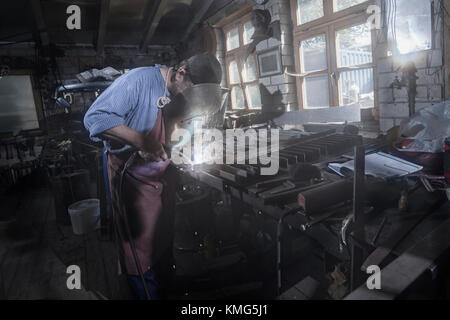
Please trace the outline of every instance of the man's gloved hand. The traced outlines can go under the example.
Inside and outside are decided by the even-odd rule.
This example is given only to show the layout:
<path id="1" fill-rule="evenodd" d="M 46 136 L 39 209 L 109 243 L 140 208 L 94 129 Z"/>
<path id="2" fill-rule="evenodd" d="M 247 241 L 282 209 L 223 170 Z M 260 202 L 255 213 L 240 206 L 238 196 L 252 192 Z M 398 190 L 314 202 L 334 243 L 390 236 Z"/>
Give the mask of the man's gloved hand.
<path id="1" fill-rule="evenodd" d="M 158 144 L 156 145 L 150 146 L 148 147 L 144 150 L 139 151 L 139 153 L 140 157 L 147 161 L 152 162 L 157 162 L 169 160 L 167 155 L 162 144 Z"/>

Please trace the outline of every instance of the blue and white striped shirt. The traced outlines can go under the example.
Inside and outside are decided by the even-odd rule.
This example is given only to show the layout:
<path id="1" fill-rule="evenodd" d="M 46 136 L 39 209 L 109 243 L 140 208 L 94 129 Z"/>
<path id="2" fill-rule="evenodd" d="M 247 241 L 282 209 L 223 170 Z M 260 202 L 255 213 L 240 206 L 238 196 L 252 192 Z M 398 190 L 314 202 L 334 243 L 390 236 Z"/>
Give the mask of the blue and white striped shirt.
<path id="1" fill-rule="evenodd" d="M 134 69 L 115 80 L 112 85 L 105 90 L 96 100 L 89 109 L 84 118 L 84 125 L 90 134 L 90 138 L 96 142 L 101 141 L 99 135 L 105 131 L 121 125 L 125 125 L 135 130 L 146 134 L 151 131 L 156 121 L 158 112 L 157 103 L 158 98 L 164 95 L 165 81 L 160 71 L 160 64 L 153 67 L 143 67 Z M 121 152 L 130 149 L 128 145 L 118 150 L 111 150 L 109 143 L 105 141 L 105 147 L 112 152 Z M 166 95 L 169 96 L 168 90 Z"/>

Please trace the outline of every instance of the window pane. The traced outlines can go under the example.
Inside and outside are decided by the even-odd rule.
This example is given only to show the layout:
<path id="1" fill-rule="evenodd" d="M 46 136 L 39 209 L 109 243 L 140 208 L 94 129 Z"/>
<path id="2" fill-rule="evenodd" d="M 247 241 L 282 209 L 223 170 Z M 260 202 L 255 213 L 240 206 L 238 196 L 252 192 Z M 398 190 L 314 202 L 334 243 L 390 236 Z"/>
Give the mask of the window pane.
<path id="1" fill-rule="evenodd" d="M 325 35 L 305 40 L 301 42 L 301 49 L 302 71 L 305 72 L 321 70 L 327 70 L 327 61 L 326 40 Z"/>
<path id="2" fill-rule="evenodd" d="M 337 32 L 337 39 L 336 37 L 338 52 L 338 63 L 340 67 L 346 67 L 364 64 L 372 62 L 372 53 L 371 32 L 369 26 L 366 24 L 362 24 L 346 29 L 341 30 Z"/>
<path id="3" fill-rule="evenodd" d="M 249 22 L 245 24 L 244 25 L 243 37 L 244 45 L 246 45 L 252 42 L 251 38 L 253 35 L 255 30 L 252 23 L 251 22 Z"/>
<path id="4" fill-rule="evenodd" d="M 361 104 L 362 108 L 374 108 L 374 96 L 373 73 L 373 69 L 362 69 L 346 72 L 342 72 L 340 76 L 340 100 L 342 105 L 349 105 L 357 103 Z"/>
<path id="5" fill-rule="evenodd" d="M 359 4 L 368 1 L 366 0 L 334 0 L 334 10 L 335 12 L 343 10 L 348 8 Z"/>
<path id="6" fill-rule="evenodd" d="M 246 92 L 247 98 L 249 102 L 249 109 L 261 109 L 261 97 L 258 83 L 253 85 L 250 85 L 246 86 Z"/>
<path id="7" fill-rule="evenodd" d="M 395 40 L 398 49 L 401 54 L 405 54 L 418 51 L 431 49 L 432 43 L 431 8 L 431 4 L 429 0 L 396 0 L 396 16 L 395 31 L 391 24 L 389 28 L 389 38 L 391 41 Z M 388 7 L 387 11 L 392 13 L 394 9 Z M 394 40 L 393 34 L 396 35 Z"/>
<path id="8" fill-rule="evenodd" d="M 306 77 L 304 80 L 304 84 L 306 97 L 305 100 L 306 104 L 305 108 L 312 108 L 329 107 L 329 94 L 328 79 L 328 75 L 324 75 L 322 76 Z"/>
<path id="9" fill-rule="evenodd" d="M 229 74 L 230 80 L 229 78 L 230 84 L 238 84 L 240 83 L 240 79 L 239 74 L 237 63 L 236 61 L 232 61 L 229 65 Z"/>
<path id="10" fill-rule="evenodd" d="M 258 79 L 255 57 L 252 55 L 250 55 L 245 63 L 243 63 L 244 58 L 241 58 L 242 71 L 243 81 L 246 82 L 254 81 Z"/>
<path id="11" fill-rule="evenodd" d="M 235 109 L 245 109 L 245 102 L 242 88 L 237 86 L 236 86 L 232 88 L 231 92 L 232 108 Z"/>
<path id="12" fill-rule="evenodd" d="M 324 16 L 323 1 L 324 0 L 297 0 L 298 10 L 298 14 L 297 12 L 299 24 L 302 24 L 315 20 Z"/>
<path id="13" fill-rule="evenodd" d="M 226 41 L 227 45 L 227 50 L 229 51 L 237 48 L 240 46 L 239 43 L 239 33 L 238 28 L 234 28 L 236 29 L 233 29 L 227 33 Z"/>

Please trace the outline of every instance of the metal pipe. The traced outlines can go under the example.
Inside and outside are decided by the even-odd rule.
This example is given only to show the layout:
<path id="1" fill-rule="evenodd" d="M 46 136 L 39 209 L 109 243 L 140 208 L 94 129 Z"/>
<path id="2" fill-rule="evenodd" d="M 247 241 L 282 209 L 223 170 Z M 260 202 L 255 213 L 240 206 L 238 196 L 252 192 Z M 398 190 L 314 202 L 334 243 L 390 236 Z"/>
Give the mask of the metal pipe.
<path id="1" fill-rule="evenodd" d="M 355 244 L 355 239 L 361 239 L 363 228 L 363 221 L 365 194 L 365 149 L 361 142 L 361 144 L 355 147 L 355 161 L 354 178 L 353 197 L 354 199 L 353 210 L 354 228 L 352 248 L 351 267 L 351 281 L 350 286 L 352 291 L 356 289 L 360 282 L 361 274 L 360 267 L 363 261 L 363 252 L 361 248 Z"/>

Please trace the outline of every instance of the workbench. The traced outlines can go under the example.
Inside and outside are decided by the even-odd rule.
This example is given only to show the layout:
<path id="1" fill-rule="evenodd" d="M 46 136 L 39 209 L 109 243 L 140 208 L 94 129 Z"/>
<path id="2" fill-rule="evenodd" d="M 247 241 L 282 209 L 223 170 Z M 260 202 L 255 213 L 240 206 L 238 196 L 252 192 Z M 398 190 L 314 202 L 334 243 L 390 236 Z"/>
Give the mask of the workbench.
<path id="1" fill-rule="evenodd" d="M 324 208 L 323 212 L 310 216 L 303 211 L 298 202 L 297 196 L 300 191 L 310 189 L 343 179 L 338 176 L 327 171 L 327 163 L 339 160 L 341 161 L 351 159 L 353 155 L 353 148 L 362 138 L 356 135 L 337 134 L 334 130 L 303 136 L 297 132 L 280 132 L 280 161 L 281 169 L 278 175 L 273 177 L 265 177 L 248 173 L 259 169 L 255 167 L 238 165 L 231 166 L 223 165 L 203 165 L 179 169 L 182 174 L 230 196 L 234 199 L 251 208 L 255 214 L 273 221 L 277 226 L 276 244 L 277 296 L 281 293 L 282 275 L 282 252 L 283 232 L 286 227 L 304 233 L 318 241 L 330 254 L 341 259 L 349 259 L 348 251 L 342 249 L 338 238 L 322 222 L 334 218 L 342 219 L 351 212 L 352 200 L 329 208 Z M 313 164 L 322 171 L 322 178 L 309 185 L 292 187 L 273 196 L 255 187 L 260 183 L 280 180 L 279 185 L 283 186 L 283 179 L 289 180 L 289 166 L 300 163 L 306 163 Z M 364 141 L 368 151 L 374 151 L 382 147 L 384 142 L 369 139 Z"/>
<path id="2" fill-rule="evenodd" d="M 365 147 L 366 154 L 381 150 L 387 150 L 383 140 L 363 139 L 358 136 L 350 137 L 343 135 L 337 138 L 337 134 L 329 131 L 309 136 L 305 141 L 310 146 L 313 141 L 318 143 L 320 156 L 313 159 L 297 156 L 293 164 L 291 158 L 297 155 L 288 147 L 292 145 L 292 137 L 286 148 L 286 143 L 280 142 L 280 157 L 285 157 L 285 161 L 278 175 L 274 177 L 263 177 L 250 174 L 258 168 L 239 165 L 218 165 L 202 166 L 180 169 L 184 175 L 230 196 L 235 200 L 251 208 L 255 214 L 276 223 L 276 254 L 277 296 L 286 288 L 282 288 L 283 235 L 286 228 L 302 233 L 320 243 L 326 252 L 342 261 L 354 259 L 351 248 L 355 246 L 361 250 L 362 260 L 356 262 L 361 268 L 360 276 L 364 279 L 366 264 L 373 261 L 383 267 L 395 257 L 401 255 L 424 236 L 432 232 L 437 223 L 425 223 L 442 204 L 442 193 L 428 193 L 419 181 L 412 194 L 411 205 L 413 212 L 397 212 L 396 208 L 403 188 L 403 179 L 388 182 L 379 180 L 372 181 L 368 179 L 370 186 L 365 203 L 376 203 L 375 207 L 367 207 L 361 232 L 348 232 L 346 245 L 342 243 L 341 224 L 353 211 L 353 199 L 325 208 L 320 212 L 309 216 L 299 204 L 297 195 L 304 190 L 311 190 L 343 179 L 327 170 L 328 163 L 348 160 L 353 158 L 353 147 L 360 140 Z M 285 180 L 289 181 L 289 166 L 303 162 L 313 164 L 322 171 L 322 178 L 307 186 L 300 187 L 287 185 L 287 190 L 273 197 L 264 190 L 258 190 L 257 186 L 268 182 L 271 187 L 283 187 Z M 331 136 L 331 141 L 348 141 L 342 145 L 335 144 L 331 149 L 321 140 Z M 294 150 L 301 152 L 304 148 L 298 147 L 305 143 L 300 135 L 296 140 Z M 269 183 L 278 180 L 278 185 Z"/>

